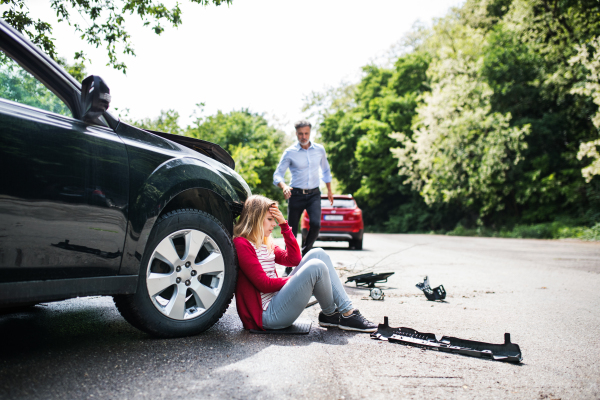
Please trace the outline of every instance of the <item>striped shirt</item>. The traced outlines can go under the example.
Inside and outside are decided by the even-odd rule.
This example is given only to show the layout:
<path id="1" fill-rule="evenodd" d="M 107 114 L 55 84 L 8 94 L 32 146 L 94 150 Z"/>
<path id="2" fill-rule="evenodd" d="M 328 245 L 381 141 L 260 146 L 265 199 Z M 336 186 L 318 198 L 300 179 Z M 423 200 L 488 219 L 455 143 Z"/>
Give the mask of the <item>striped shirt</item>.
<path id="1" fill-rule="evenodd" d="M 275 271 L 275 253 L 273 252 L 269 253 L 267 246 L 264 244 L 258 249 L 255 248 L 258 260 L 263 268 L 266 274 L 270 278 L 277 278 L 277 275 Z M 262 306 L 263 310 L 267 310 L 269 304 L 272 299 L 278 292 L 266 293 L 261 292 Z"/>

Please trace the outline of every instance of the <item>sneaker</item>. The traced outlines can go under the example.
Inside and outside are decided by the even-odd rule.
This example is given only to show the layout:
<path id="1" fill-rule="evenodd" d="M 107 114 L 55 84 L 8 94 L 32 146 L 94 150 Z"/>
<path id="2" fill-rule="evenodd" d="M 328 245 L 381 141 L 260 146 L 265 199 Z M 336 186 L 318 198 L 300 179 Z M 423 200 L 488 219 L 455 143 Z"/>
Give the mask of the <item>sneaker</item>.
<path id="1" fill-rule="evenodd" d="M 319 322 L 319 325 L 323 327 L 339 327 L 340 323 L 340 318 L 341 314 L 337 311 L 335 312 L 331 315 L 326 315 L 321 311 L 319 314 L 318 318 Z"/>
<path id="2" fill-rule="evenodd" d="M 343 316 L 345 315 L 340 315 L 340 319 L 339 328 L 345 330 L 363 332 L 375 332 L 379 326 L 369 321 L 365 318 L 361 314 L 357 308 L 347 317 Z"/>

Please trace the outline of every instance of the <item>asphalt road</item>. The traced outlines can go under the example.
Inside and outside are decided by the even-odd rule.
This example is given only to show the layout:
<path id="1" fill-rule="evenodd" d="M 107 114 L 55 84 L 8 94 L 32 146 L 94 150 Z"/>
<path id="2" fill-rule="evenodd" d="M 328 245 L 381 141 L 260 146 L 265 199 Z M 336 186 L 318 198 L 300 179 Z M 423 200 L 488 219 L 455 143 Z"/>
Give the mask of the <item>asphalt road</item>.
<path id="1" fill-rule="evenodd" d="M 301 318 L 314 321 L 308 336 L 253 335 L 243 330 L 233 305 L 215 326 L 200 336 L 160 341 L 132 328 L 121 318 L 109 297 L 78 299 L 38 306 L 26 312 L 0 316 L 0 399 L 152 399 L 248 398 L 375 399 L 405 398 L 426 399 L 516 398 L 535 399 L 600 398 L 600 244 L 582 242 L 447 237 L 430 235 L 396 235 L 366 234 L 363 251 L 349 251 L 344 243 L 323 244 L 342 275 L 373 271 L 395 271 L 388 283 L 380 285 L 387 295 L 384 301 L 365 300 L 368 291 L 350 286 L 346 287 L 357 308 L 370 319 L 379 323 L 388 315 L 392 326 L 404 326 L 427 332 L 501 344 L 506 331 L 521 348 L 524 363 L 516 365 L 424 350 L 371 340 L 367 334 L 346 333 L 337 329 L 323 329 L 317 326 L 318 305 L 307 309 Z M 443 283 L 448 295 L 446 303 L 430 302 L 413 286 L 428 274 L 433 287 Z"/>

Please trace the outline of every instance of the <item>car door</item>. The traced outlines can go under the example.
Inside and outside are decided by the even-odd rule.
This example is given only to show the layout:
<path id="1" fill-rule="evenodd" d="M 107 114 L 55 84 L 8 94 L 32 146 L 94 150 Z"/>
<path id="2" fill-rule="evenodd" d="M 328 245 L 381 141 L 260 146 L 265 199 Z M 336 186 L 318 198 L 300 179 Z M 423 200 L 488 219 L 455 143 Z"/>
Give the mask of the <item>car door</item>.
<path id="1" fill-rule="evenodd" d="M 108 127 L 89 125 L 73 118 L 69 106 L 39 80 L 0 50 L 0 282 L 7 282 L 117 275 L 120 266 L 127 223 L 128 183 L 128 160 L 125 146 L 118 136 Z"/>

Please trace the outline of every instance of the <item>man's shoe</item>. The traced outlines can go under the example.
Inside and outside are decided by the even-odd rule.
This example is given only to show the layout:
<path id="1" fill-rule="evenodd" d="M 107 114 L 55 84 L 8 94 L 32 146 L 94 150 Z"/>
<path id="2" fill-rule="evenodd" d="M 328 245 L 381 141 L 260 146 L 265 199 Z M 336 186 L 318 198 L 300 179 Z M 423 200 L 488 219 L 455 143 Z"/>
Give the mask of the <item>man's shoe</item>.
<path id="1" fill-rule="evenodd" d="M 292 272 L 293 268 L 291 267 L 286 267 L 284 272 L 283 277 L 287 277 Z"/>
<path id="2" fill-rule="evenodd" d="M 338 327 L 340 324 L 340 313 L 336 311 L 331 315 L 326 315 L 321 311 L 319 314 L 318 321 L 319 319 L 319 325 L 323 327 Z"/>
<path id="3" fill-rule="evenodd" d="M 345 330 L 363 332 L 374 332 L 378 329 L 377 325 L 369 321 L 363 317 L 357 308 L 349 316 L 345 317 L 344 315 L 340 314 L 340 321 L 339 328 Z"/>

